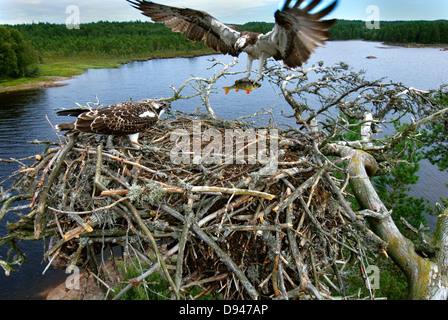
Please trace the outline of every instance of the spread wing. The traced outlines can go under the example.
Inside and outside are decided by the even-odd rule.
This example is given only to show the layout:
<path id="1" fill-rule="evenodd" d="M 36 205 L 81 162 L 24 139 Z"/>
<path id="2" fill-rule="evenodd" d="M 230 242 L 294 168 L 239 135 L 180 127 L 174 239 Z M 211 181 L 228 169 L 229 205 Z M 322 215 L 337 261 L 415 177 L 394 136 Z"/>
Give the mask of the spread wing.
<path id="1" fill-rule="evenodd" d="M 207 13 L 202 11 L 195 10 L 187 8 L 179 8 L 155 3 L 150 1 L 138 0 L 126 0 L 145 15 L 149 17 L 155 22 L 163 23 L 173 31 L 184 33 L 187 39 L 194 41 L 203 41 L 209 47 L 224 54 L 229 54 L 233 56 L 239 56 L 234 47 L 236 40 L 241 36 L 239 32 L 224 24 Z"/>
<path id="2" fill-rule="evenodd" d="M 321 0 L 313 0 L 308 5 L 301 9 L 299 7 L 305 0 L 299 0 L 290 8 L 291 0 L 287 0 L 282 10 L 275 11 L 275 25 L 273 31 L 269 34 L 272 46 L 276 46 L 277 52 L 273 57 L 277 60 L 283 60 L 286 65 L 292 68 L 300 66 L 307 61 L 309 57 L 319 45 L 323 45 L 330 35 L 328 31 L 334 24 L 337 20 L 320 20 L 327 15 L 336 7 L 337 1 L 336 0 L 328 6 L 320 11 L 312 14 L 310 12 L 322 2 Z"/>

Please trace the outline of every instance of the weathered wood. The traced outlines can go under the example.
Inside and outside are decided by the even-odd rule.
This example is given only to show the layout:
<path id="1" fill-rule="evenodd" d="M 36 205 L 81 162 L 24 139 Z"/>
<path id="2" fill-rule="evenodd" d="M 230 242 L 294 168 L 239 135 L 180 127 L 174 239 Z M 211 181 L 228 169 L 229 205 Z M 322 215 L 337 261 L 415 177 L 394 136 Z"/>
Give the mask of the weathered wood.
<path id="1" fill-rule="evenodd" d="M 448 232 L 445 213 L 439 217 L 438 227 L 440 232 L 436 233 L 435 241 L 440 245 L 437 262 L 426 259 L 418 255 L 412 242 L 403 236 L 396 226 L 391 216 L 390 212 L 384 205 L 370 181 L 366 168 L 376 167 L 375 160 L 372 156 L 363 151 L 353 149 L 349 147 L 342 147 L 337 150 L 341 156 L 349 159 L 347 168 L 351 178 L 350 182 L 357 201 L 363 208 L 378 213 L 378 215 L 369 215 L 369 221 L 375 233 L 387 243 L 388 247 L 387 251 L 389 255 L 405 274 L 409 281 L 409 299 L 439 299 L 446 300 L 448 296 L 448 283 L 446 279 L 447 272 L 446 265 L 448 251 L 447 240 L 447 230 Z"/>

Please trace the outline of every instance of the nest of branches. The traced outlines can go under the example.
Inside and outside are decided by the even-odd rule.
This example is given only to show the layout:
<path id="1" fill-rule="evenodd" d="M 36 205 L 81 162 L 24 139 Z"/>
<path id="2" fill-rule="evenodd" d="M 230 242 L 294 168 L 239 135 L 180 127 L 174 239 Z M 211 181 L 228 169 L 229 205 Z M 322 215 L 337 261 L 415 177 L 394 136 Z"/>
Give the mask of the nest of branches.
<path id="1" fill-rule="evenodd" d="M 56 143 L 48 141 L 37 142 L 47 146 L 31 165 L 22 168 L 13 188 L 20 192 L 14 200 L 29 199 L 30 213 L 19 221 L 8 225 L 9 234 L 0 240 L 4 243 L 27 238 L 52 238 L 44 254 L 53 266 L 65 269 L 74 265 L 88 269 L 100 277 L 108 276 L 101 272 L 104 259 L 97 256 L 108 248 L 119 247 L 148 266 L 139 277 L 132 279 L 116 298 L 137 284 L 151 286 L 143 280 L 153 272 L 159 272 L 168 282 L 174 299 L 192 298 L 188 288 L 200 286 L 202 294 L 211 293 L 223 299 L 322 298 L 345 295 L 346 279 L 349 272 L 348 261 L 358 261 L 362 271 L 368 263 L 367 252 L 380 253 L 384 248 L 356 219 L 342 197 L 347 182 L 331 173 L 334 167 L 313 160 L 313 143 L 320 137 L 287 133 L 277 129 L 279 134 L 262 137 L 278 147 L 276 166 L 265 172 L 267 164 L 248 159 L 250 142 L 234 152 L 243 155 L 236 161 L 223 161 L 223 150 L 213 149 L 215 162 L 209 163 L 195 158 L 194 149 L 210 150 L 210 139 L 199 139 L 208 128 L 215 133 L 213 142 L 225 145 L 226 133 L 255 130 L 255 143 L 270 129 L 257 130 L 240 122 L 209 119 L 196 120 L 183 114 L 166 118 L 140 138 L 142 149 L 132 148 L 126 138 L 115 137 L 111 147 L 105 138 L 82 134 L 69 135 Z M 179 150 L 180 137 L 193 137 L 183 141 L 183 160 L 176 165 L 174 150 Z M 14 201 L 10 200 L 2 207 L 3 212 Z M 182 136 L 173 136 L 173 132 L 182 132 Z"/>
<path id="2" fill-rule="evenodd" d="M 273 87 L 278 88 L 294 113 L 286 117 L 295 119 L 296 126 L 274 125 L 273 117 L 267 126 L 260 126 L 257 121 L 247 122 L 252 116 L 273 116 L 269 111 L 233 120 L 219 120 L 211 107 L 210 94 L 219 78 L 239 74 L 228 70 L 237 62 L 226 65 L 215 60 L 213 67 L 223 66 L 212 78 L 188 78 L 166 101 L 199 97 L 208 114 L 172 114 L 140 137 L 141 148 L 131 147 L 126 137 L 113 139 L 82 134 L 59 137 L 59 142 L 41 141 L 33 142 L 46 147 L 42 153 L 31 158 L 7 160 L 20 164 L 21 169 L 10 177 L 15 179 L 13 186 L 5 191 L 0 188 L 0 222 L 10 210 L 19 216 L 19 220 L 7 225 L 8 233 L 0 238 L 0 246 L 9 244 L 11 248 L 6 261 L 0 260 L 0 266 L 8 274 L 26 259 L 16 244 L 19 240 L 51 239 L 44 255 L 50 264 L 70 271 L 74 265 L 95 275 L 107 298 L 119 299 L 136 285 L 152 290 L 147 278 L 156 271 L 165 279 L 169 290 L 166 298 L 191 299 L 207 294 L 223 299 L 301 299 L 376 298 L 366 273 L 367 267 L 387 250 L 413 249 L 397 230 L 386 207 L 370 182 L 371 176 L 387 174 L 397 163 L 406 161 L 406 152 L 415 153 L 411 142 L 417 139 L 419 128 L 446 115 L 448 109 L 437 102 L 446 96 L 446 89 L 424 91 L 399 84 L 368 81 L 359 73 L 352 72 L 344 63 L 324 68 L 322 63 L 305 70 L 293 71 L 274 64 L 266 75 Z M 117 254 L 115 248 L 122 248 L 124 262 L 138 267 L 139 276 L 126 281 L 125 287 L 112 295 L 107 279 L 111 269 L 104 253 Z M 410 279 L 415 279 L 414 252 L 392 256 Z M 412 116 L 411 124 L 384 137 L 375 137 L 378 127 L 398 124 L 405 115 Z M 419 277 L 415 285 L 420 295 L 421 282 Z M 27 215 L 14 212 L 26 209 Z M 425 265 L 417 258 L 415 265 Z M 433 283 L 432 270 L 428 279 Z M 188 87 L 193 93 L 184 93 Z"/>

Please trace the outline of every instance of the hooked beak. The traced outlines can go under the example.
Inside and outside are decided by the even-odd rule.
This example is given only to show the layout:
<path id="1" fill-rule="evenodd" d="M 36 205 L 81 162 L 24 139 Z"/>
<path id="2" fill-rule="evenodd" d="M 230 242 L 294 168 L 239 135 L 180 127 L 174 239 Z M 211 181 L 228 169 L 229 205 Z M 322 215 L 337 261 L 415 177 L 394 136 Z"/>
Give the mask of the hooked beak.
<path id="1" fill-rule="evenodd" d="M 234 47 L 234 48 L 237 54 L 237 58 L 239 55 L 242 51 L 242 50 L 236 43 Z"/>
<path id="2" fill-rule="evenodd" d="M 165 110 L 166 111 L 170 111 L 172 106 L 170 102 L 171 101 L 161 101 L 161 103 L 162 105 Z"/>
<path id="3" fill-rule="evenodd" d="M 166 100 L 155 100 L 153 101 L 158 103 L 156 104 L 159 104 L 158 110 L 159 114 L 160 117 L 163 113 L 168 112 L 171 110 L 171 105 L 170 101 Z"/>
<path id="4" fill-rule="evenodd" d="M 246 37 L 240 37 L 236 42 L 234 46 L 234 47 L 238 54 L 240 54 L 243 50 L 243 49 L 246 45 L 247 40 Z"/>

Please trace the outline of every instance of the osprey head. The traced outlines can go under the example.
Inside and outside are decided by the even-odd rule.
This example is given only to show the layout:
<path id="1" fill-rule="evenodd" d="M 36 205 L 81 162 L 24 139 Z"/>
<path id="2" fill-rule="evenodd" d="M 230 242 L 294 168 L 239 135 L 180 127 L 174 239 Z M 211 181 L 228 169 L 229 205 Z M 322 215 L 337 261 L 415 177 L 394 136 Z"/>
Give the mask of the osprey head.
<path id="1" fill-rule="evenodd" d="M 235 50 L 236 50 L 238 54 L 242 52 L 245 47 L 247 46 L 247 36 L 242 36 L 236 41 L 235 46 Z"/>
<path id="2" fill-rule="evenodd" d="M 240 53 L 249 46 L 251 46 L 255 45 L 258 39 L 258 33 L 243 31 L 240 36 L 235 43 L 235 50 L 239 53 Z"/>
<path id="3" fill-rule="evenodd" d="M 161 110 L 162 109 L 167 109 L 171 108 L 171 103 L 169 101 L 165 100 L 154 100 L 153 103 L 154 108 L 157 109 Z"/>
<path id="4" fill-rule="evenodd" d="M 156 112 L 157 112 L 159 117 L 161 117 L 163 113 L 171 108 L 171 104 L 169 101 L 165 100 L 155 100 L 157 101 L 152 101 L 151 105 L 152 105 Z"/>

